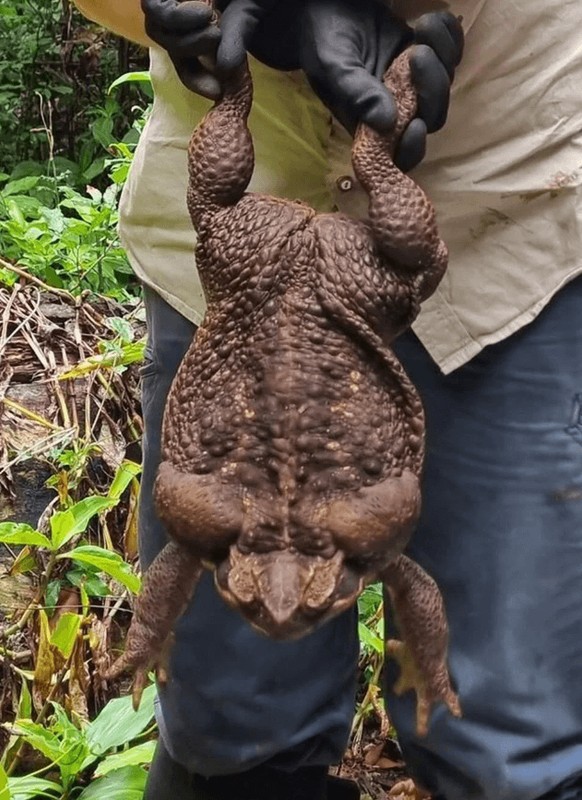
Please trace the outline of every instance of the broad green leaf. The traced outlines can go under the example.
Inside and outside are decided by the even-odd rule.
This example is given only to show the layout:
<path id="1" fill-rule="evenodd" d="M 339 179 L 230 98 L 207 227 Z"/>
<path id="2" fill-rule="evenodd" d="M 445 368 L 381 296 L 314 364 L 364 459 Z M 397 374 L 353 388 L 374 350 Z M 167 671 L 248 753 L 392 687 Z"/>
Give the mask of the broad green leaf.
<path id="1" fill-rule="evenodd" d="M 88 744 L 83 732 L 78 729 L 71 723 L 63 709 L 57 704 L 53 702 L 53 719 L 50 729 L 26 719 L 19 719 L 14 724 L 15 731 L 25 739 L 29 745 L 43 754 L 58 767 L 65 788 L 71 785 L 87 757 L 89 750 Z"/>
<path id="2" fill-rule="evenodd" d="M 12 181 L 6 184 L 2 190 L 2 194 L 5 196 L 14 195 L 27 192 L 39 182 L 39 176 L 27 176 L 20 179 Z"/>
<path id="3" fill-rule="evenodd" d="M 109 498 L 98 496 L 90 496 L 76 503 L 66 510 L 54 513 L 50 520 L 53 550 L 58 550 L 67 542 L 76 535 L 84 533 L 91 519 L 98 513 L 112 507 L 114 503 Z"/>
<path id="4" fill-rule="evenodd" d="M 81 593 L 84 592 L 88 595 L 100 597 L 104 597 L 110 594 L 109 588 L 94 571 L 94 567 L 87 565 L 82 566 L 79 564 L 73 569 L 69 570 L 66 574 L 66 578 L 71 584 L 79 589 Z"/>
<path id="5" fill-rule="evenodd" d="M 151 83 L 151 77 L 149 71 L 137 71 L 123 74 L 113 81 L 108 90 L 109 94 L 114 89 L 123 84 L 135 82 L 142 82 Z"/>
<path id="6" fill-rule="evenodd" d="M 39 177 L 43 175 L 46 169 L 46 165 L 30 160 L 25 161 L 21 161 L 13 170 L 10 177 L 14 181 L 22 177 L 31 176 L 31 175 Z"/>
<path id="7" fill-rule="evenodd" d="M 62 779 L 66 787 L 71 784 L 89 754 L 89 746 L 84 733 L 71 722 L 63 708 L 58 703 L 53 703 L 53 718 L 51 724 L 51 730 L 59 739 L 61 752 L 57 760 L 57 764 L 60 770 Z"/>
<path id="8" fill-rule="evenodd" d="M 11 197 L 6 203 L 6 208 L 10 219 L 17 223 L 21 228 L 25 228 L 26 224 L 26 220 L 17 202 Z"/>
<path id="9" fill-rule="evenodd" d="M 45 535 L 26 524 L 22 523 L 5 522 L 0 524 L 0 542 L 13 545 L 31 545 L 51 548 L 51 543 Z"/>
<path id="10" fill-rule="evenodd" d="M 121 497 L 133 478 L 140 474 L 141 470 L 140 465 L 134 462 L 126 460 L 120 466 L 117 471 L 108 493 L 108 497 L 114 500 L 119 501 Z"/>
<path id="11" fill-rule="evenodd" d="M 55 579 L 57 580 L 50 581 L 45 592 L 45 609 L 52 615 L 59 598 L 62 583 L 60 579 Z"/>
<path id="12" fill-rule="evenodd" d="M 94 721 L 89 724 L 85 730 L 85 735 L 91 751 L 97 756 L 102 754 L 114 747 L 118 747 L 135 739 L 150 723 L 154 715 L 154 700 L 156 693 L 156 685 L 150 685 L 144 691 L 138 711 L 134 711 L 131 696 L 113 699 L 107 704 Z"/>
<path id="13" fill-rule="evenodd" d="M 103 116 L 94 121 L 91 126 L 91 131 L 95 139 L 103 148 L 108 149 L 114 139 L 113 128 L 113 120 L 107 116 Z"/>
<path id="14" fill-rule="evenodd" d="M 156 746 L 156 741 L 151 740 L 142 743 L 123 751 L 107 757 L 99 763 L 95 771 L 96 777 L 102 776 L 120 768 L 131 765 L 136 765 L 151 764 Z"/>
<path id="15" fill-rule="evenodd" d="M 51 636 L 51 644 L 57 647 L 65 658 L 69 657 L 73 649 L 82 620 L 81 615 L 69 612 L 65 612 L 59 618 L 56 626 Z"/>
<path id="16" fill-rule="evenodd" d="M 363 622 L 359 622 L 358 627 L 360 642 L 369 648 L 380 654 L 384 653 L 384 647 L 382 639 L 369 629 Z"/>
<path id="17" fill-rule="evenodd" d="M 147 772 L 139 766 L 127 766 L 94 781 L 78 795 L 78 800 L 142 800 L 147 778 Z"/>
<path id="18" fill-rule="evenodd" d="M 11 798 L 10 792 L 8 786 L 8 778 L 4 769 L 0 763 L 0 800 L 10 800 Z"/>
<path id="19" fill-rule="evenodd" d="M 23 737 L 29 745 L 43 754 L 52 762 L 56 762 L 62 754 L 61 743 L 58 737 L 52 732 L 42 725 L 26 719 L 19 719 L 14 722 L 13 727 L 17 734 Z"/>
<path id="20" fill-rule="evenodd" d="M 122 317 L 111 317 L 106 320 L 107 326 L 113 330 L 118 335 L 121 340 L 122 344 L 127 344 L 133 341 L 134 335 L 133 329 L 129 321 Z"/>
<path id="21" fill-rule="evenodd" d="M 93 161 L 87 168 L 83 173 L 83 177 L 84 181 L 88 182 L 92 180 L 103 172 L 105 168 L 106 164 L 106 157 L 100 157 Z"/>
<path id="22" fill-rule="evenodd" d="M 63 788 L 60 784 L 33 776 L 24 776 L 20 777 L 9 777 L 8 784 L 11 794 L 11 800 L 39 800 L 39 798 L 60 798 L 62 795 Z"/>
<path id="23" fill-rule="evenodd" d="M 122 559 L 120 555 L 96 546 L 87 545 L 78 547 L 66 553 L 60 555 L 59 558 L 69 558 L 75 561 L 92 565 L 102 572 L 104 572 L 109 575 L 134 593 L 138 593 L 141 583 L 139 576 L 134 573 L 130 565 Z"/>
<path id="24" fill-rule="evenodd" d="M 60 235 L 64 230 L 66 223 L 65 217 L 59 208 L 51 209 L 53 208 L 43 207 L 41 211 L 42 216 L 46 221 L 50 230 L 55 234 Z"/>

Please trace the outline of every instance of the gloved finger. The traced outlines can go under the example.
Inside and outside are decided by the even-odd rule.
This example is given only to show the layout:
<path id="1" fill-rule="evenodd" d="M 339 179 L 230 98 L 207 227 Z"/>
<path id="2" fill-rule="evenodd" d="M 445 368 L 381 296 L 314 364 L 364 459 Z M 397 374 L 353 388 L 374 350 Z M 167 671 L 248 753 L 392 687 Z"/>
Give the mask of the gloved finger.
<path id="1" fill-rule="evenodd" d="M 394 156 L 394 162 L 402 172 L 408 172 L 418 165 L 423 159 L 426 153 L 427 128 L 425 122 L 419 118 L 414 118 L 404 131 L 401 137 Z"/>
<path id="2" fill-rule="evenodd" d="M 274 0 L 232 0 L 222 14 L 220 26 L 221 30 L 221 41 L 217 53 L 217 67 L 220 72 L 228 73 L 237 68 L 242 63 L 255 31 L 262 17 L 273 4 Z"/>
<path id="3" fill-rule="evenodd" d="M 328 79 L 321 76 L 326 74 L 321 72 L 316 76 L 307 76 L 315 92 L 345 128 L 352 134 L 361 121 L 381 133 L 390 131 L 395 124 L 397 111 L 394 100 L 389 90 L 363 67 L 354 66 L 342 70 L 340 74 L 330 74 Z"/>
<path id="4" fill-rule="evenodd" d="M 188 31 L 179 36 L 174 33 L 169 33 L 164 30 L 157 30 L 152 38 L 160 45 L 169 52 L 176 58 L 186 58 L 202 54 L 214 53 L 218 46 L 221 36 L 220 30 L 215 25 L 207 27 L 200 31 Z"/>
<path id="5" fill-rule="evenodd" d="M 179 58 L 172 59 L 178 75 L 183 84 L 191 91 L 212 100 L 216 100 L 220 98 L 222 94 L 222 89 L 219 80 L 195 58 Z"/>
<path id="6" fill-rule="evenodd" d="M 177 2 L 177 0 L 141 0 L 141 6 L 145 16 L 146 26 L 153 25 L 158 30 L 162 29 L 167 32 L 180 33 L 187 30 L 199 30 L 209 25 L 214 10 L 206 3 L 195 0 L 184 0 L 184 2 Z"/>
<path id="7" fill-rule="evenodd" d="M 433 49 L 444 66 L 451 80 L 452 80 L 455 68 L 459 63 L 462 57 L 464 45 L 464 34 L 460 20 L 448 12 L 436 12 L 423 15 L 417 22 L 414 29 L 415 41 L 419 44 L 425 44 Z"/>
<path id="8" fill-rule="evenodd" d="M 426 45 L 418 45 L 413 48 L 410 58 L 411 74 L 417 94 L 418 110 L 417 114 L 426 124 L 428 132 L 432 133 L 442 128 L 445 123 L 448 111 L 450 92 L 450 80 L 446 69 L 433 49 Z"/>

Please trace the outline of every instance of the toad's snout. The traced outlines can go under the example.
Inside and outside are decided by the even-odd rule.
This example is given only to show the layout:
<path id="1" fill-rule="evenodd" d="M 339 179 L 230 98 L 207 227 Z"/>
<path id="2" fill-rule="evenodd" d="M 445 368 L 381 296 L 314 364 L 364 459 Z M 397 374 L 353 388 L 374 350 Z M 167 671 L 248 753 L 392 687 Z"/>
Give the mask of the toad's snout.
<path id="1" fill-rule="evenodd" d="M 305 555 L 291 550 L 274 550 L 264 553 L 242 553 L 235 545 L 231 548 L 229 558 L 216 570 L 216 582 L 218 590 L 227 603 L 241 612 L 253 626 L 272 638 L 279 639 L 289 639 L 298 638 L 308 633 L 324 621 L 341 612 L 355 601 L 363 585 L 363 578 L 345 567 L 341 551 L 328 559 L 318 556 Z"/>

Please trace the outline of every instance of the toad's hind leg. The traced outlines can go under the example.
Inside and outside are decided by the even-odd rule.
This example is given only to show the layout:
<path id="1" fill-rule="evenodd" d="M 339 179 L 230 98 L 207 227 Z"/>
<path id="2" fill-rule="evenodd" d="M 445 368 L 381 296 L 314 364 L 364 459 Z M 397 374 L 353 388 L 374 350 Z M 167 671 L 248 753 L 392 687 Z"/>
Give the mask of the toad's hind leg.
<path id="1" fill-rule="evenodd" d="M 188 208 L 195 228 L 203 235 L 207 224 L 216 212 L 223 208 L 234 205 L 243 195 L 252 176 L 254 165 L 254 153 L 252 140 L 247 123 L 252 101 L 252 83 L 246 60 L 225 82 L 223 95 L 205 116 L 194 132 L 189 145 L 189 182 L 187 196 Z"/>
<path id="2" fill-rule="evenodd" d="M 352 159 L 355 173 L 369 196 L 369 217 L 372 233 L 379 253 L 391 263 L 393 269 L 414 277 L 421 302 L 433 293 L 444 274 L 448 261 L 448 250 L 438 234 L 434 208 L 422 188 L 394 164 L 394 153 L 403 131 L 417 113 L 417 99 L 409 64 L 409 51 L 404 51 L 391 66 L 384 77 L 384 83 L 395 99 L 398 113 L 396 125 L 390 134 L 382 135 L 362 123 L 358 128 L 352 148 Z"/>
<path id="3" fill-rule="evenodd" d="M 187 606 L 197 585 L 202 569 L 200 561 L 176 542 L 169 542 L 154 560 L 147 571 L 141 592 L 135 604 L 134 617 L 128 633 L 125 652 L 112 666 L 106 674 L 106 679 L 114 679 L 126 671 L 135 671 L 135 676 L 132 693 L 134 708 L 138 708 L 146 682 L 149 669 L 156 668 L 159 681 L 165 682 L 167 671 L 166 663 L 168 656 L 171 631 L 175 622 Z"/>
<path id="4" fill-rule="evenodd" d="M 170 461 L 163 461 L 159 468 L 154 490 L 156 510 L 170 537 L 194 552 L 203 560 L 215 561 L 218 555 L 225 556 L 239 535 L 243 521 L 242 501 L 235 490 L 212 475 L 189 474 L 178 471 Z M 168 450 L 174 446 L 171 439 L 165 443 Z"/>
<path id="5" fill-rule="evenodd" d="M 394 610 L 397 625 L 404 641 L 389 640 L 386 645 L 387 654 L 398 660 L 400 667 L 400 676 L 393 689 L 398 695 L 413 688 L 417 695 L 416 727 L 418 736 L 426 735 L 428 728 L 428 720 L 433 704 L 439 701 L 444 702 L 454 716 L 461 716 L 460 702 L 451 686 L 446 661 L 448 641 L 448 630 L 442 597 L 434 581 L 420 566 L 405 556 L 400 556 L 384 572 L 382 576 Z"/>

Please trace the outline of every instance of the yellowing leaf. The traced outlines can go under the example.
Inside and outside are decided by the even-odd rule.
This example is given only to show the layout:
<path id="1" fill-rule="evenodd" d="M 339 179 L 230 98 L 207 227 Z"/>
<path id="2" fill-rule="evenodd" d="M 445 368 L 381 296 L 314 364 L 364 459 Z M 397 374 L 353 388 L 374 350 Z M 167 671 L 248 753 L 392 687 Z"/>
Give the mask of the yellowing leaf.
<path id="1" fill-rule="evenodd" d="M 20 550 L 10 568 L 9 573 L 10 575 L 23 574 L 32 570 L 35 568 L 37 563 L 30 546 L 27 545 Z"/>
<path id="2" fill-rule="evenodd" d="M 34 682 L 35 700 L 39 699 L 42 702 L 48 695 L 50 690 L 55 667 L 54 653 L 51 647 L 51 633 L 48 618 L 44 610 L 39 610 L 39 643 L 34 675 Z"/>
<path id="3" fill-rule="evenodd" d="M 51 644 L 57 647 L 65 659 L 69 657 L 73 649 L 82 619 L 81 615 L 69 612 L 65 612 L 60 616 L 50 639 Z"/>

